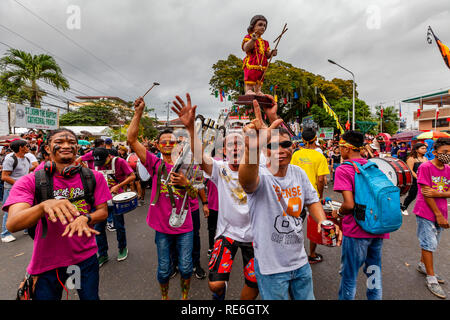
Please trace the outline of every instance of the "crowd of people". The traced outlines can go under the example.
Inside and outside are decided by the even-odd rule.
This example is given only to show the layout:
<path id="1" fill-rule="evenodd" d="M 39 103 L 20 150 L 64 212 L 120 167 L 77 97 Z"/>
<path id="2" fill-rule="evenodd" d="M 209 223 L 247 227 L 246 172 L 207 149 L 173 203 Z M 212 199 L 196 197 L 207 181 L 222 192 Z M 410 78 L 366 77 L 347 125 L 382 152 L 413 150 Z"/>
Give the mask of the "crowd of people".
<path id="1" fill-rule="evenodd" d="M 367 277 L 372 276 L 374 268 L 380 269 L 374 285 L 367 287 L 367 299 L 382 300 L 382 281 L 381 277 L 383 240 L 389 238 L 389 233 L 375 234 L 365 231 L 356 221 L 355 175 L 370 159 L 386 152 L 383 142 L 350 130 L 326 142 L 319 139 L 314 128 L 303 128 L 301 143 L 295 142 L 277 114 L 277 105 L 271 96 L 273 106 L 263 109 L 269 124 L 263 121 L 258 103 L 254 101 L 255 118 L 243 128 L 230 130 L 223 138 L 223 146 L 208 154 L 195 126 L 196 109 L 188 93 L 185 100 L 177 96 L 172 106 L 189 136 L 178 135 L 169 129 L 162 130 L 153 142 L 138 137 L 139 124 L 146 105 L 142 97 L 135 100 L 135 113 L 128 129 L 126 144 L 114 144 L 111 139 L 95 139 L 90 146 L 79 147 L 77 134 L 68 129 L 62 128 L 35 136 L 24 136 L 2 149 L 0 156 L 3 218 L 1 239 L 4 244 L 15 240 L 12 233 L 24 230 L 34 239 L 33 254 L 18 295 L 20 299 L 61 300 L 68 268 L 76 264 L 83 274 L 78 292 L 80 299 L 99 299 L 99 268 L 109 261 L 106 230 L 117 232 L 118 262 L 127 259 L 129 253 L 123 214 L 118 214 L 111 201 L 114 196 L 128 190 L 136 192 L 140 206 L 148 206 L 147 225 L 154 230 L 158 265 L 156 273 L 162 300 L 169 299 L 169 281 L 179 272 L 182 299 L 188 299 L 192 275 L 203 280 L 207 275 L 200 263 L 200 212 L 208 219 L 208 285 L 214 300 L 225 300 L 232 267 L 239 249 L 242 255 L 244 284 L 240 298 L 244 300 L 256 299 L 259 295 L 263 300 L 288 299 L 313 300 L 314 296 L 312 271 L 310 265 L 320 263 L 326 258 L 319 252 L 323 225 L 326 220 L 334 221 L 336 245 L 341 247 L 340 286 L 336 297 L 342 300 L 355 299 L 357 277 L 362 266 Z M 403 157 L 404 146 L 392 146 L 391 155 L 405 160 L 413 174 L 413 185 L 401 206 L 404 215 L 412 201 L 417 200 L 413 210 L 417 220 L 417 235 L 422 252 L 416 269 L 426 276 L 426 285 L 432 293 L 443 299 L 447 295 L 440 285 L 445 281 L 434 272 L 433 255 L 438 248 L 441 232 L 449 227 L 447 207 L 450 179 L 450 140 L 442 137 L 434 143 L 431 160 L 425 155 L 431 151 L 425 143 L 414 144 L 407 158 Z M 342 205 L 326 212 L 323 205 L 324 189 L 328 188 L 328 176 L 335 192 L 342 194 Z M 178 170 L 181 149 L 191 149 L 192 159 L 185 170 Z M 145 189 L 151 189 L 150 202 L 145 202 Z M 310 248 L 305 249 L 304 222 Z"/>

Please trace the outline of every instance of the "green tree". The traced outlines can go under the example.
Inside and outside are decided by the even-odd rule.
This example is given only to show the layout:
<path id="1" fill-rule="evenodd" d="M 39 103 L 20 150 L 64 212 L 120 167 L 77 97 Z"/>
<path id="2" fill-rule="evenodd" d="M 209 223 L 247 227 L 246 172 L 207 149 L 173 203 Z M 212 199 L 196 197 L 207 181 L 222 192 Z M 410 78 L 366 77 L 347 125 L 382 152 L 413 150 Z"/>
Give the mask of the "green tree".
<path id="1" fill-rule="evenodd" d="M 75 110 L 60 116 L 60 126 L 108 126 L 113 128 L 112 132 L 115 139 L 126 137 L 126 129 L 130 122 L 134 112 L 131 108 L 130 102 L 123 104 L 119 104 L 113 101 L 98 100 L 96 101 L 91 101 Z M 141 119 L 139 135 L 150 139 L 155 137 L 159 133 L 155 127 L 156 121 L 157 120 L 146 115 Z M 155 109 L 150 108 L 146 108 L 146 114 L 148 114 Z"/>
<path id="2" fill-rule="evenodd" d="M 339 121 L 343 128 L 345 128 L 345 124 L 349 118 L 352 123 L 352 100 L 346 97 L 337 100 L 327 100 L 330 104 L 333 110 L 338 116 Z M 333 117 L 328 114 L 323 107 L 321 103 L 320 105 L 313 105 L 311 108 L 311 113 L 314 117 L 314 121 L 321 127 L 334 127 L 336 130 L 337 128 L 336 122 Z M 355 103 L 355 116 L 356 120 L 365 121 L 372 121 L 372 115 L 369 106 L 362 100 L 356 98 Z"/>
<path id="3" fill-rule="evenodd" d="M 54 86 L 56 89 L 66 91 L 69 87 L 69 82 L 63 75 L 61 69 L 54 59 L 54 58 L 46 54 L 33 55 L 24 51 L 10 48 L 6 55 L 0 59 L 0 66 L 1 70 L 0 81 L 2 87 L 8 86 L 8 82 L 12 83 L 16 85 L 21 85 L 17 89 L 19 95 L 21 91 L 28 93 L 28 98 L 31 107 L 40 107 L 40 102 L 46 91 L 41 89 L 37 83 L 38 80 L 42 80 L 48 84 Z"/>
<path id="4" fill-rule="evenodd" d="M 384 133 L 388 133 L 391 135 L 395 134 L 399 129 L 399 123 L 400 119 L 397 111 L 394 106 L 390 106 L 386 107 L 383 107 L 382 130 Z M 376 117 L 378 123 L 380 123 L 381 119 L 381 106 L 377 106 L 375 107 L 376 111 Z M 376 132 L 380 132 L 380 124 L 375 130 Z"/>
<path id="5" fill-rule="evenodd" d="M 24 90 L 25 84 L 17 78 L 14 82 L 7 80 L 0 81 L 0 98 L 6 98 L 10 102 L 14 103 L 23 104 L 24 102 L 29 100 L 29 91 Z"/>
<path id="6" fill-rule="evenodd" d="M 301 118 L 311 113 L 314 108 L 308 108 L 308 103 L 311 107 L 314 104 L 321 105 L 321 100 L 318 92 L 324 93 L 329 102 L 343 98 L 352 99 L 352 81 L 337 79 L 328 82 L 323 76 L 317 75 L 280 60 L 278 60 L 270 64 L 265 75 L 265 80 L 261 91 L 278 97 L 279 109 L 280 116 L 287 121 Z M 216 91 L 223 90 L 235 100 L 240 95 L 244 94 L 242 59 L 230 54 L 226 60 L 220 60 L 212 66 L 213 72 L 210 82 L 210 89 L 213 95 Z M 250 107 L 244 108 L 240 107 L 239 113 L 242 114 Z M 286 98 L 287 103 L 284 103 Z"/>

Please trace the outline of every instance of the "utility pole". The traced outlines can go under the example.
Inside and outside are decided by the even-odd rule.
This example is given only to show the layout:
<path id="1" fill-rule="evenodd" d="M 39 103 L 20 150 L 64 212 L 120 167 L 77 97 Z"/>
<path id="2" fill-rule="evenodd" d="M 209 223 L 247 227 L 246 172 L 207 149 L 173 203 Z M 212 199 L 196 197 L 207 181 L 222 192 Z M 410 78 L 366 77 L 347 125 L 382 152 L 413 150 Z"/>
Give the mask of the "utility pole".
<path id="1" fill-rule="evenodd" d="M 169 116 L 170 108 L 169 110 L 170 104 L 170 102 L 167 102 L 167 116 L 166 127 L 170 126 L 169 125 Z"/>

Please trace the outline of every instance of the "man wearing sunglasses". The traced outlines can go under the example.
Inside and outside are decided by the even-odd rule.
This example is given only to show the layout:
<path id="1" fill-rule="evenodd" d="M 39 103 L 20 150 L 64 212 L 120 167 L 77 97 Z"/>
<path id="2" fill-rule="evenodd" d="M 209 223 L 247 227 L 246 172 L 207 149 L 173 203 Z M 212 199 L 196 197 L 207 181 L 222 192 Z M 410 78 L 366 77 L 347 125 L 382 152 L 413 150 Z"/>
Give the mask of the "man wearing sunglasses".
<path id="1" fill-rule="evenodd" d="M 197 191 L 182 172 L 171 172 L 169 186 L 163 183 L 177 160 L 179 153 L 176 137 L 170 129 L 163 130 L 159 135 L 156 142 L 157 149 L 161 152 L 161 159 L 147 150 L 138 140 L 139 123 L 145 107 L 145 103 L 142 97 L 135 100 L 135 113 L 127 132 L 127 141 L 131 148 L 135 151 L 141 162 L 146 168 L 151 176 L 152 192 L 147 220 L 147 224 L 156 231 L 155 236 L 155 242 L 157 246 L 158 262 L 157 279 L 159 283 L 163 300 L 168 300 L 169 281 L 175 267 L 171 258 L 171 248 L 174 242 L 178 256 L 178 267 L 181 277 L 180 286 L 181 284 L 182 299 L 187 300 L 193 268 L 192 256 L 193 246 L 193 225 L 190 206 L 185 206 L 188 210 L 183 224 L 176 228 L 169 225 L 169 219 L 173 210 L 178 214 L 181 213 L 184 197 L 197 198 Z"/>
<path id="2" fill-rule="evenodd" d="M 291 164 L 293 149 L 289 133 L 285 128 L 277 128 L 283 123 L 281 119 L 275 120 L 268 129 L 262 119 L 259 103 L 254 99 L 253 105 L 256 118 L 244 128 L 245 135 L 245 151 L 244 158 L 239 167 L 239 181 L 247 194 L 255 254 L 254 266 L 260 294 L 263 300 L 314 300 L 312 273 L 304 246 L 301 213 L 304 206 L 308 207 L 310 214 L 317 224 L 319 233 L 321 229 L 321 223 L 326 217 L 319 199 L 317 192 L 311 184 L 305 171 L 297 166 Z M 259 164 L 259 157 L 254 157 L 260 153 L 261 149 L 267 149 L 266 164 Z M 339 246 L 343 234 L 336 225 Z M 251 160 L 256 158 L 257 162 Z"/>

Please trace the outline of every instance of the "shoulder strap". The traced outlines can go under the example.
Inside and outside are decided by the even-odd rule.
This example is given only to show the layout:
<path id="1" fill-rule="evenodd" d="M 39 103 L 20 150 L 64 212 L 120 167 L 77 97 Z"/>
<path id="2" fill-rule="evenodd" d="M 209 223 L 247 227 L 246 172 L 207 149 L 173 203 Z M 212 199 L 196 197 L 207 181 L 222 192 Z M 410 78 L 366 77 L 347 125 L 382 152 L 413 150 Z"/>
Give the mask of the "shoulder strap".
<path id="1" fill-rule="evenodd" d="M 151 204 L 151 205 L 155 205 L 157 202 L 159 198 L 161 183 L 162 172 L 164 168 L 165 173 L 166 172 L 165 168 L 165 164 L 162 160 L 162 162 L 158 169 L 157 178 L 157 183 L 155 196 Z"/>
<path id="2" fill-rule="evenodd" d="M 84 193 L 84 198 L 91 206 L 91 211 L 93 207 L 95 202 L 94 195 L 96 184 L 95 176 L 94 175 L 91 169 L 82 167 L 80 171 L 80 175 L 83 187 Z"/>
<path id="3" fill-rule="evenodd" d="M 53 177 L 48 173 L 44 170 L 40 170 L 35 172 L 35 203 L 40 203 L 49 199 L 53 199 Z M 47 221 L 46 217 L 41 217 L 42 227 L 42 237 L 45 238 L 47 234 Z"/>
<path id="4" fill-rule="evenodd" d="M 14 154 L 10 157 L 12 157 L 14 161 L 13 164 L 13 170 L 12 170 L 13 172 L 16 168 L 18 164 L 18 159 L 16 155 Z"/>
<path id="5" fill-rule="evenodd" d="M 361 171 L 360 171 L 358 163 L 351 160 L 348 160 L 344 162 L 341 164 L 345 164 L 353 166 L 355 170 L 357 173 L 361 173 Z"/>

